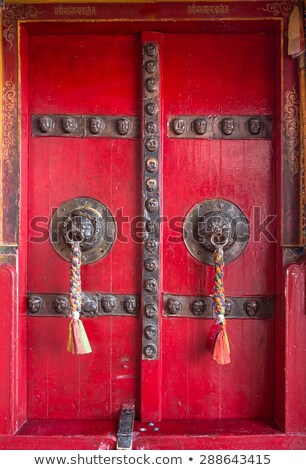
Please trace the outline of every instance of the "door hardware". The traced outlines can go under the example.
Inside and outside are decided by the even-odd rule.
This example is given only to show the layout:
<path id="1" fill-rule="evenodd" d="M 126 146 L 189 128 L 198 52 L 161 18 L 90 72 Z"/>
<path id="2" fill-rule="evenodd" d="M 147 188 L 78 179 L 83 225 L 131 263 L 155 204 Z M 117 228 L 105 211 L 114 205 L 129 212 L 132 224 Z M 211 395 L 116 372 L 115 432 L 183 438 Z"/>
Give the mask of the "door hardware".
<path id="1" fill-rule="evenodd" d="M 239 115 L 231 116 L 170 116 L 168 119 L 168 138 L 199 139 L 231 139 L 243 140 L 256 139 L 270 139 L 272 136 L 272 116 L 268 115 L 249 115 L 243 116 Z"/>
<path id="2" fill-rule="evenodd" d="M 185 219 L 183 227 L 183 235 L 185 244 L 190 254 L 203 263 L 213 265 L 213 253 L 216 247 L 212 242 L 212 236 L 219 244 L 226 240 L 223 247 L 224 253 L 224 260 L 226 264 L 240 256 L 246 247 L 250 237 L 249 228 L 249 222 L 245 215 L 239 207 L 232 202 L 222 199 L 208 199 L 197 204 L 190 210 Z"/>
<path id="3" fill-rule="evenodd" d="M 97 261 L 105 256 L 112 247 L 116 237 L 116 223 L 108 207 L 96 199 L 83 197 L 74 199 L 66 202 L 60 205 L 55 212 L 52 218 L 50 226 L 50 241 L 57 254 L 67 261 L 70 259 L 70 252 L 71 242 L 79 242 L 82 253 L 82 264 L 89 264 Z"/>

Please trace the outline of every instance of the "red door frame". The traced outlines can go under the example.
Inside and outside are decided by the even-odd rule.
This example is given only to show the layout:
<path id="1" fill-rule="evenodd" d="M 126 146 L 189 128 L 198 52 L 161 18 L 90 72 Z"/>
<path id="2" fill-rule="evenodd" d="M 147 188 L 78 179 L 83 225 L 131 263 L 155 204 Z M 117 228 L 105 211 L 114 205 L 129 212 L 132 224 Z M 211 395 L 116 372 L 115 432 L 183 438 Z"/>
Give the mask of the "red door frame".
<path id="1" fill-rule="evenodd" d="M 50 423 L 47 430 L 41 423 L 27 423 L 27 378 L 26 361 L 27 339 L 26 297 L 27 183 L 27 170 L 26 159 L 28 119 L 27 110 L 27 36 L 33 32 L 61 31 L 74 30 L 82 20 L 82 31 L 115 31 L 121 29 L 123 21 L 131 31 L 152 30 L 187 30 L 198 28 L 202 31 L 221 31 L 225 28 L 236 28 L 240 31 L 271 31 L 277 43 L 279 53 L 278 64 L 276 143 L 277 162 L 278 212 L 280 216 L 277 264 L 276 371 L 275 423 L 249 423 L 249 436 L 242 436 L 242 429 L 247 423 L 228 422 L 228 431 L 222 437 L 218 432 L 218 423 L 205 423 L 200 429 L 188 428 L 176 429 L 170 422 L 164 425 L 162 438 L 159 434 L 140 435 L 135 441 L 135 448 L 245 448 L 306 448 L 306 405 L 305 401 L 306 379 L 305 372 L 296 366 L 302 356 L 306 339 L 304 295 L 305 273 L 304 265 L 285 266 L 299 254 L 295 248 L 301 247 L 300 185 L 298 123 L 298 73 L 296 63 L 286 55 L 285 34 L 293 2 L 279 2 L 274 9 L 269 3 L 259 2 L 233 2 L 213 5 L 203 2 L 196 5 L 186 3 L 172 4 L 82 5 L 65 7 L 50 4 L 42 6 L 29 5 L 7 6 L 3 13 L 3 33 L 2 54 L 3 66 L 2 119 L 2 214 L 0 260 L 1 291 L 3 300 L 0 314 L 4 321 L 0 334 L 0 341 L 4 346 L 4 365 L 1 371 L 1 391 L 0 448 L 114 448 L 116 424 Z M 159 373 L 147 361 L 146 375 Z M 150 411 L 144 406 L 143 417 L 150 418 Z M 59 438 L 65 428 L 64 434 L 83 436 Z M 209 435 L 213 433 L 216 437 L 212 445 Z"/>

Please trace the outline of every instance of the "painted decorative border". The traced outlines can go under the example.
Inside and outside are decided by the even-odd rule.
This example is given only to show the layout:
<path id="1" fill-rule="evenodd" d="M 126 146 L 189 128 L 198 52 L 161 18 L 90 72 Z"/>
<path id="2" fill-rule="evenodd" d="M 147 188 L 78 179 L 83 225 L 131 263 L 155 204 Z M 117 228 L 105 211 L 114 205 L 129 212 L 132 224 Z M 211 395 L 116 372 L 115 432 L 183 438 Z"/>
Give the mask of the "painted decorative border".
<path id="1" fill-rule="evenodd" d="M 17 94 L 16 87 L 12 80 L 8 80 L 4 82 L 3 88 L 2 109 L 2 123 L 3 129 L 2 152 L 2 156 L 4 165 L 4 169 L 6 173 L 12 173 L 13 169 L 13 165 L 12 162 L 15 157 L 17 148 L 17 137 L 15 132 L 17 124 Z"/>
<path id="2" fill-rule="evenodd" d="M 283 138 L 285 149 L 285 158 L 288 163 L 291 178 L 299 172 L 299 138 L 300 132 L 299 109 L 299 101 L 297 93 L 295 83 L 290 91 L 289 89 L 285 94 L 284 119 Z"/>

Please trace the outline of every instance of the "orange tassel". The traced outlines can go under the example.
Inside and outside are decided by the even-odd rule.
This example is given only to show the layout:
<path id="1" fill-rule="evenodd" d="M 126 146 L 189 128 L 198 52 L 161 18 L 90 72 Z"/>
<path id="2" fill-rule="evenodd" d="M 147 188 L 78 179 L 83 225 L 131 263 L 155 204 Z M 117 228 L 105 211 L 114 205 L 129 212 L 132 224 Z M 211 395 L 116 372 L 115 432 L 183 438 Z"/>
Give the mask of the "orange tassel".
<path id="1" fill-rule="evenodd" d="M 220 329 L 216 336 L 215 341 L 213 348 L 213 359 L 217 364 L 221 365 L 225 365 L 230 363 L 231 362 L 230 357 L 230 348 L 228 338 L 226 331 L 225 322 L 221 325 L 220 323 Z"/>

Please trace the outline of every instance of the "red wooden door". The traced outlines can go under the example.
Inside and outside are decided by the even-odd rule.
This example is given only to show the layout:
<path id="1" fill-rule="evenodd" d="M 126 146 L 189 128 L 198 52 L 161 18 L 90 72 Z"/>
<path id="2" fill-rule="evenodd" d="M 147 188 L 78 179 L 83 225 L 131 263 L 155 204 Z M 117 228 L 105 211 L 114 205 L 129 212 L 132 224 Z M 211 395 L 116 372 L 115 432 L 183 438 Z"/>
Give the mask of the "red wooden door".
<path id="1" fill-rule="evenodd" d="M 192 298 L 212 295 L 213 269 L 191 256 L 182 239 L 182 222 L 192 207 L 203 200 L 217 198 L 229 200 L 240 207 L 251 223 L 251 237 L 245 252 L 225 268 L 225 287 L 227 296 L 235 298 L 273 297 L 275 292 L 274 279 L 274 244 L 263 236 L 257 237 L 254 208 L 259 208 L 261 220 L 275 213 L 275 173 L 272 139 L 237 139 L 174 137 L 169 131 L 173 118 L 207 116 L 242 116 L 273 115 L 275 106 L 273 42 L 268 34 L 159 34 L 162 116 L 160 162 L 163 227 L 159 320 L 161 334 L 158 355 L 158 368 L 153 375 L 154 360 L 142 359 L 141 333 L 143 310 L 137 315 L 110 315 L 83 320 L 94 352 L 80 357 L 66 353 L 68 320 L 51 316 L 30 316 L 28 329 L 29 419 L 110 419 L 117 416 L 122 405 L 134 402 L 138 418 L 141 406 L 144 420 L 155 414 L 159 419 L 207 419 L 273 417 L 274 376 L 274 320 L 257 318 L 227 319 L 232 348 L 232 363 L 224 368 L 214 364 L 206 344 L 212 318 L 191 316 L 188 310 L 170 316 L 163 298 L 186 296 Z M 50 218 L 54 210 L 64 201 L 83 196 L 99 199 L 110 209 L 117 222 L 117 239 L 108 255 L 99 262 L 82 267 L 83 290 L 119 296 L 140 295 L 142 291 L 142 245 L 135 235 L 135 218 L 142 216 L 142 139 L 116 136 L 83 138 L 45 136 L 39 138 L 31 135 L 29 146 L 29 208 L 30 236 L 28 256 L 28 291 L 38 295 L 67 293 L 69 286 L 69 265 L 56 254 L 47 238 L 37 241 L 37 226 Z M 29 115 L 94 115 L 140 117 L 143 111 L 141 78 L 142 70 L 142 40 L 139 34 L 31 35 L 29 39 Z M 158 387 L 158 399 L 153 395 Z"/>
<path id="2" fill-rule="evenodd" d="M 141 245 L 132 240 L 129 224 L 120 224 L 120 215 L 132 220 L 141 213 L 141 176 L 139 139 L 51 137 L 46 136 L 39 138 L 30 136 L 29 153 L 29 223 L 35 230 L 35 217 L 45 217 L 49 221 L 54 210 L 65 201 L 84 196 L 94 198 L 106 205 L 117 219 L 117 242 L 102 261 L 82 267 L 82 287 L 84 291 L 123 294 L 138 294 L 141 281 Z M 83 357 L 71 355 L 66 351 L 68 320 L 46 316 L 29 318 L 29 419 L 109 419 L 117 415 L 123 403 L 133 402 L 139 404 L 140 337 L 139 317 L 127 316 L 95 318 L 84 322 L 94 352 Z M 30 37 L 29 52 L 30 115 L 95 115 L 140 116 L 140 58 L 139 39 L 137 35 L 105 35 L 34 35 Z M 69 292 L 69 265 L 55 253 L 47 237 L 40 242 L 29 242 L 28 266 L 28 292 L 40 294 L 61 294 Z M 30 230 L 30 235 L 36 236 L 38 231 Z"/>

